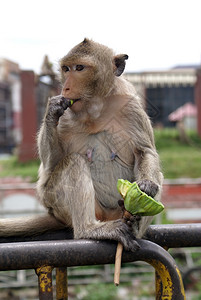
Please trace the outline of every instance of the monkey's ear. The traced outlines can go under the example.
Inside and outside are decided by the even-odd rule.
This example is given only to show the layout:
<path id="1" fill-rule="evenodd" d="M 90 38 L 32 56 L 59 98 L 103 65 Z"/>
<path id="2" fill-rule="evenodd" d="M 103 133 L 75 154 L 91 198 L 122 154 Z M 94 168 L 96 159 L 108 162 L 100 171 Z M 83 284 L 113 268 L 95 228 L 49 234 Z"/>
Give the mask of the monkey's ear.
<path id="1" fill-rule="evenodd" d="M 81 42 L 84 44 L 85 44 L 89 43 L 89 39 L 87 38 L 83 38 L 85 39 Z"/>
<path id="2" fill-rule="evenodd" d="M 116 76 L 120 76 L 123 72 L 125 68 L 126 62 L 125 64 L 125 60 L 129 59 L 128 58 L 128 55 L 124 54 L 118 54 L 120 55 L 116 55 L 114 58 L 114 73 Z"/>

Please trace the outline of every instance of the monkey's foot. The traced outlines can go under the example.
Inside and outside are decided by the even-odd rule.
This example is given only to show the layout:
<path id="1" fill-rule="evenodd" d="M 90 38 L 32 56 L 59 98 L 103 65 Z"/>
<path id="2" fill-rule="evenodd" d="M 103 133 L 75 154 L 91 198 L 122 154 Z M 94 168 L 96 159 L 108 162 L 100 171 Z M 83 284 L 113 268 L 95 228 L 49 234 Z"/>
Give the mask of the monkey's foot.
<path id="1" fill-rule="evenodd" d="M 132 226 L 133 225 L 129 226 L 122 220 L 116 220 L 115 223 L 119 225 L 118 226 L 115 231 L 115 235 L 117 235 L 113 238 L 111 236 L 111 240 L 112 239 L 116 240 L 122 244 L 125 250 L 134 252 L 140 248 L 140 247 L 137 241 L 136 242 L 136 238 L 132 231 Z M 132 225 L 131 221 L 129 224 L 131 223 Z"/>

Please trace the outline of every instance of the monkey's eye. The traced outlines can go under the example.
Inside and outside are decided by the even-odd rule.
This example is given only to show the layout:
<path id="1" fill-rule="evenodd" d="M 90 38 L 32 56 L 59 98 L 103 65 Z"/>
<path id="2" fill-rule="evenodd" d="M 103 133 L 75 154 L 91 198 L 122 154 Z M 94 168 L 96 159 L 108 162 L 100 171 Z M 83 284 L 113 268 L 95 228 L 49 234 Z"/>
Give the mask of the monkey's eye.
<path id="1" fill-rule="evenodd" d="M 80 71 L 84 70 L 85 66 L 83 65 L 76 65 L 75 68 L 76 71 Z"/>
<path id="2" fill-rule="evenodd" d="M 68 72 L 70 70 L 68 66 L 64 65 L 62 67 L 62 71 L 64 72 Z"/>

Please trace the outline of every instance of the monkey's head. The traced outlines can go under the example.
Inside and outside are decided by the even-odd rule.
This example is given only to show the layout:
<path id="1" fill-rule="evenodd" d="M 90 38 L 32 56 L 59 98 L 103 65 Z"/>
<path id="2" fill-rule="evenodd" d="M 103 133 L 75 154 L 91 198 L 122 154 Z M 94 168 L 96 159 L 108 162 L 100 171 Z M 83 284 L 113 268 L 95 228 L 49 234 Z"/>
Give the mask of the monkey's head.
<path id="1" fill-rule="evenodd" d="M 111 49 L 105 46 L 88 39 L 83 39 L 85 40 L 76 46 L 65 56 L 60 60 L 61 72 L 61 76 L 63 87 L 62 93 L 64 97 L 79 101 L 73 105 L 71 109 L 79 111 L 83 108 L 83 104 L 90 101 L 93 98 L 103 98 L 109 96 L 114 86 L 115 77 L 119 76 L 123 73 L 125 66 L 125 61 L 129 56 L 125 54 L 115 55 Z"/>

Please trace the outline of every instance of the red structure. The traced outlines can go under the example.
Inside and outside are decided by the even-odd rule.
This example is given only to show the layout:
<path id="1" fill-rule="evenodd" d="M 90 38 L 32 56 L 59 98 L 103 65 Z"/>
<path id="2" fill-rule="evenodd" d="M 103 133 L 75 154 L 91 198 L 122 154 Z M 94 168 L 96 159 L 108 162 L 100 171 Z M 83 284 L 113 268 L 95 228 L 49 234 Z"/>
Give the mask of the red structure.
<path id="1" fill-rule="evenodd" d="M 35 76 L 33 71 L 21 71 L 21 93 L 22 115 L 22 141 L 19 150 L 19 161 L 25 162 L 31 160 L 36 159 L 36 140 L 37 124 L 36 107 L 35 84 Z"/>
<path id="2" fill-rule="evenodd" d="M 195 87 L 195 100 L 197 107 L 197 119 L 198 131 L 200 138 L 201 136 L 201 67 L 199 70 L 198 68 L 197 75 L 197 79 Z"/>
<path id="3" fill-rule="evenodd" d="M 166 180 L 163 186 L 162 201 L 165 206 L 165 210 L 168 218 L 168 211 L 169 213 L 169 219 L 175 223 L 192 223 L 201 222 L 201 179 L 176 179 L 174 180 Z M 171 217 L 171 213 L 175 213 L 173 219 Z"/>

